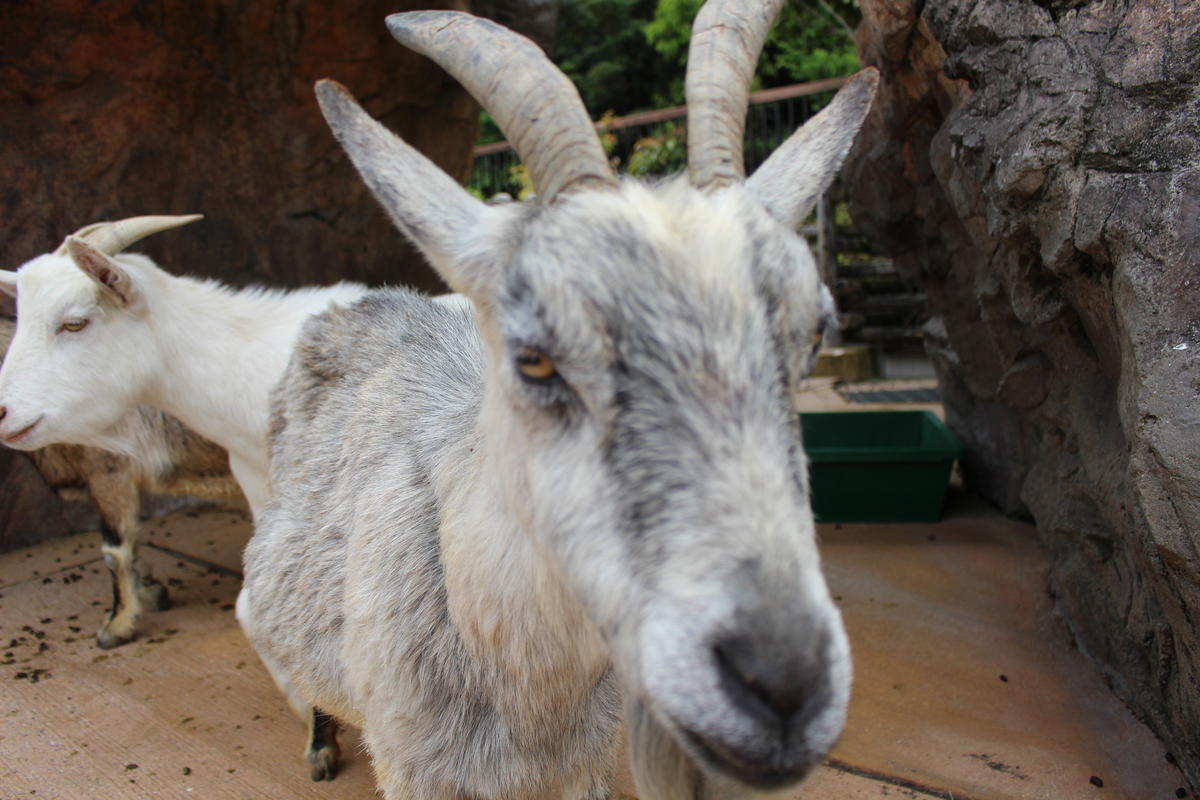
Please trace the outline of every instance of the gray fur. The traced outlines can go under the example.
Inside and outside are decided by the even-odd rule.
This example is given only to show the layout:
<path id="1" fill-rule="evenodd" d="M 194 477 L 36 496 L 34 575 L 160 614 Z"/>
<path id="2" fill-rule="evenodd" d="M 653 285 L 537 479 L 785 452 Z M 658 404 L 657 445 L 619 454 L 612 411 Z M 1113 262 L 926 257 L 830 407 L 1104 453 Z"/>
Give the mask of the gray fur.
<path id="1" fill-rule="evenodd" d="M 246 629 L 265 658 L 297 667 L 289 675 L 304 696 L 343 718 L 364 727 L 378 766 L 392 748 L 379 735 L 399 736 L 410 750 L 399 772 L 417 797 L 519 797 L 532 785 L 559 792 L 583 765 L 606 784 L 619 700 L 608 668 L 597 669 L 581 691 L 564 696 L 562 712 L 523 720 L 528 694 L 521 675 L 506 674 L 472 658 L 449 618 L 438 537 L 440 510 L 429 485 L 448 458 L 481 445 L 477 421 L 483 365 L 478 330 L 468 306 L 441 304 L 402 290 L 376 291 L 350 310 L 335 309 L 307 323 L 286 377 L 275 394 L 272 446 L 273 481 L 278 488 L 245 555 L 247 578 L 238 613 L 249 603 L 255 609 Z M 370 652 L 371 676 L 348 674 L 339 652 Z M 348 584 L 348 565 L 385 564 L 395 568 L 357 570 L 355 587 Z M 331 447 L 327 431 L 344 431 L 340 446 Z M 498 764 L 493 752 L 510 754 Z M 413 370 L 388 369 L 401 362 Z M 372 685 L 354 687 L 368 676 Z M 597 750 L 607 757 L 593 764 Z M 260 610 L 276 612 L 266 621 Z M 389 696 L 374 696 L 384 686 Z"/>
<path id="2" fill-rule="evenodd" d="M 615 674 L 632 691 L 648 691 L 639 666 L 640 620 L 660 604 L 666 625 L 712 625 L 716 632 L 684 631 L 689 643 L 737 626 L 769 628 L 766 638 L 820 642 L 818 682 L 832 680 L 829 731 L 839 730 L 848 678 L 844 633 L 817 570 L 800 443 L 788 397 L 804 373 L 822 313 L 817 280 L 809 254 L 742 196 L 735 201 L 753 212 L 730 232 L 756 253 L 738 281 L 722 274 L 697 282 L 690 248 L 651 241 L 638 226 L 643 217 L 614 202 L 606 209 L 566 203 L 536 214 L 514 208 L 512 224 L 526 227 L 519 249 L 499 272 L 486 329 L 503 354 L 491 359 L 472 311 L 399 290 L 373 293 L 354 307 L 331 311 L 307 323 L 273 406 L 272 479 L 276 492 L 246 553 L 246 580 L 238 613 L 252 642 L 308 701 L 364 728 L 387 797 L 535 797 L 610 771 L 617 710 Z M 526 674 L 514 674 L 463 643 L 462 623 L 447 586 L 443 532 L 448 516 L 460 512 L 493 524 L 477 531 L 522 553 L 524 585 L 473 585 L 489 604 L 503 605 L 536 585 L 563 597 L 571 626 L 544 619 L 517 619 Z M 514 349 L 533 345 L 550 353 L 569 386 L 525 386 L 510 366 Z M 707 611 L 677 597 L 652 599 L 654 585 L 680 571 L 688 582 L 719 594 Z M 701 671 L 681 645 L 665 653 L 660 676 Z M 572 663 L 575 652 L 594 652 L 589 624 L 596 625 L 614 658 Z M 676 698 L 680 713 L 707 720 L 708 706 L 689 689 Z M 676 204 L 679 185 L 639 199 L 658 211 Z M 681 749 L 677 756 L 699 786 L 724 780 L 696 770 L 694 754 Z M 721 732 L 763 752 L 774 746 L 752 731 Z M 466 498 L 486 507 L 490 517 L 459 508 Z M 779 587 L 777 601 L 758 597 L 759 586 Z M 833 735 L 822 731 L 813 750 L 823 754 Z M 660 731 L 656 747 L 678 740 Z M 569 272 L 551 266 L 574 262 L 580 267 Z M 779 553 L 763 550 L 793 538 Z"/>
<path id="3" fill-rule="evenodd" d="M 574 191 L 547 203 L 485 207 L 366 115 L 343 89 L 319 85 L 322 110 L 359 171 L 398 225 L 471 304 L 390 289 L 308 321 L 273 401 L 272 478 L 274 490 L 249 547 L 238 615 L 248 636 L 285 692 L 363 728 L 379 784 L 388 799 L 607 797 L 621 695 L 628 710 L 633 770 L 644 800 L 755 797 L 796 784 L 825 756 L 844 724 L 850 681 L 849 643 L 821 573 L 794 397 L 829 314 L 828 297 L 806 244 L 774 211 L 796 203 L 762 194 L 789 183 L 786 174 L 701 192 L 683 180 Z M 772 167 L 822 185 L 837 168 L 862 113 L 836 114 L 814 132 L 811 152 Z"/>

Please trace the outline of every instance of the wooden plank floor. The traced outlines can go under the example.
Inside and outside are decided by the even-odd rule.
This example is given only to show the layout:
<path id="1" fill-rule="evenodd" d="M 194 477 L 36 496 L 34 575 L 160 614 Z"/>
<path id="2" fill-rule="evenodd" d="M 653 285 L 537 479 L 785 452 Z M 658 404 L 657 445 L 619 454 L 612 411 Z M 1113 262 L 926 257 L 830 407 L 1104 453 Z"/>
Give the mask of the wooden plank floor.
<path id="1" fill-rule="evenodd" d="M 822 526 L 823 550 L 830 582 L 846 617 L 855 655 L 856 680 L 849 725 L 833 757 L 795 796 L 817 800 L 936 797 L 969 800 L 1108 798 L 1173 798 L 1184 784 L 1159 743 L 1106 689 L 1096 672 L 1073 650 L 1050 608 L 1045 579 L 1046 562 L 1030 527 L 970 509 L 936 525 Z M 96 650 L 92 638 L 110 594 L 96 536 L 86 535 L 0 556 L 0 718 L 0 798 L 199 798 L 369 798 L 375 795 L 369 765 L 354 736 L 345 737 L 342 774 L 332 783 L 310 783 L 301 755 L 303 732 L 241 635 L 233 615 L 241 549 L 251 530 L 243 511 L 216 510 L 181 514 L 150 523 L 146 556 L 157 576 L 168 582 L 176 607 L 147 617 L 139 640 L 110 652 Z M 633 792 L 626 775 L 620 788 Z"/>

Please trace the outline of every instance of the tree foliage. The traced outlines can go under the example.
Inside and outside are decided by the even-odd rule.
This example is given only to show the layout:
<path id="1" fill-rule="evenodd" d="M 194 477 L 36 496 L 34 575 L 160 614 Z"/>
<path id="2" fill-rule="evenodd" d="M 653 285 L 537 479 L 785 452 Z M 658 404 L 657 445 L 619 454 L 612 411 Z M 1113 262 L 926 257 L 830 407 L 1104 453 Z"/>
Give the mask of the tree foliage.
<path id="1" fill-rule="evenodd" d="M 657 0 L 563 0 L 560 7 L 553 60 L 575 84 L 594 119 L 609 111 L 622 114 L 657 106 L 658 87 L 670 81 L 674 65 L 664 59 L 646 39 L 644 28 L 654 18 Z"/>
<path id="2" fill-rule="evenodd" d="M 683 104 L 683 84 L 692 22 L 704 0 L 561 0 L 552 59 L 574 83 L 593 119 Z M 859 67 L 851 30 L 862 18 L 855 0 L 788 0 L 766 43 L 756 72 L 755 89 L 850 74 Z M 679 168 L 685 159 L 684 128 L 676 122 L 656 128 L 635 143 L 616 148 L 616 136 L 605 133 L 609 154 L 620 167 L 636 174 L 659 174 Z M 480 142 L 487 143 L 504 138 L 486 111 L 483 115 Z M 510 176 L 503 190 L 517 193 L 523 188 L 516 176 Z"/>
<path id="3" fill-rule="evenodd" d="M 622 115 L 640 109 L 677 105 L 683 103 L 683 77 L 692 22 L 703 0 L 562 0 L 553 59 L 574 82 L 594 118 L 609 110 Z M 770 35 L 758 68 L 760 88 L 849 74 L 859 66 L 850 30 L 862 19 L 855 0 L 789 0 Z"/>
<path id="4" fill-rule="evenodd" d="M 632 147 L 625 170 L 630 175 L 638 176 L 671 174 L 682 169 L 686 162 L 686 128 L 677 122 L 670 122 L 662 125 L 651 135 L 638 140 Z"/>
<path id="5" fill-rule="evenodd" d="M 769 35 L 757 68 L 756 89 L 846 75 L 856 70 L 859 64 L 851 32 L 862 17 L 855 0 L 791 0 L 785 6 Z M 646 39 L 680 75 L 685 67 L 692 23 L 704 0 L 659 0 L 653 20 L 644 27 Z M 683 102 L 680 89 L 671 93 L 671 102 Z"/>

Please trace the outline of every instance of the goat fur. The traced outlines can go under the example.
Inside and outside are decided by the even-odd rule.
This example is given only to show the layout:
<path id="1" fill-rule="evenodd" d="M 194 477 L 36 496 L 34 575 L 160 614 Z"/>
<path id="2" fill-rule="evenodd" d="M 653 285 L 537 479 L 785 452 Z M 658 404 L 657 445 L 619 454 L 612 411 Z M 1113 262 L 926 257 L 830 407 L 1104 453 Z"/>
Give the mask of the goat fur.
<path id="1" fill-rule="evenodd" d="M 157 581 L 137 552 L 142 533 L 140 521 L 143 494 L 148 491 L 210 499 L 231 499 L 240 494 L 229 475 L 227 455 L 223 449 L 186 429 L 178 420 L 142 405 L 120 424 L 125 439 L 134 444 L 135 457 L 79 445 L 52 445 L 30 452 L 33 462 L 50 486 L 58 490 L 84 486 L 97 507 L 102 528 L 102 551 L 113 580 L 113 607 L 109 610 L 96 635 L 97 645 L 106 650 L 133 639 L 146 607 L 160 611 L 170 606 L 167 588 Z M 7 351 L 16 326 L 12 320 L 0 317 L 0 359 Z"/>

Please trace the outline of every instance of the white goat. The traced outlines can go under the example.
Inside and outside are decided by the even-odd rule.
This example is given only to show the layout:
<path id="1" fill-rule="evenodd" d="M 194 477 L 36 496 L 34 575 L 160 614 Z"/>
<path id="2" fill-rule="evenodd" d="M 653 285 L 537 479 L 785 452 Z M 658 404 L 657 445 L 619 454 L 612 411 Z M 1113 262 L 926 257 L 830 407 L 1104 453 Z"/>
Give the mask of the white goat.
<path id="1" fill-rule="evenodd" d="M 152 490 L 170 494 L 219 499 L 234 497 L 238 491 L 229 476 L 227 456 L 223 449 L 186 429 L 179 421 L 148 407 L 140 407 L 120 423 L 123 438 L 136 443 L 136 458 L 80 445 L 51 445 L 31 452 L 32 460 L 49 485 L 56 489 L 84 486 L 99 511 L 102 553 L 112 576 L 113 604 L 96 634 L 97 645 L 105 650 L 133 639 L 145 608 L 164 610 L 171 606 L 168 591 L 153 575 L 138 554 L 143 491 Z M 0 319 L 0 354 L 7 350 L 15 326 L 9 319 Z"/>
<path id="2" fill-rule="evenodd" d="M 96 635 L 97 645 L 105 650 L 133 639 L 145 606 L 162 611 L 170 607 L 169 593 L 138 556 L 138 545 L 141 535 L 140 516 L 143 491 L 153 489 L 166 493 L 215 499 L 236 496 L 237 490 L 230 481 L 225 450 L 189 431 L 177 420 L 147 407 L 140 407 L 119 423 L 123 438 L 135 444 L 136 458 L 80 445 L 53 445 L 31 452 L 32 459 L 47 483 L 57 489 L 84 485 L 99 511 L 103 555 L 113 581 L 113 604 Z M 6 353 L 16 328 L 12 320 L 0 317 L 0 355 Z"/>
<path id="3" fill-rule="evenodd" d="M 159 409 L 228 451 L 231 470 L 256 517 L 268 495 L 268 393 L 282 374 L 302 321 L 332 304 L 354 302 L 366 287 L 348 283 L 284 292 L 253 288 L 236 291 L 215 282 L 170 275 L 143 256 L 120 252 L 146 235 L 202 218 L 194 215 L 183 217 L 145 217 L 88 226 L 67 239 L 58 250 L 27 262 L 16 272 L 0 271 L 0 289 L 17 297 L 18 326 L 0 375 L 0 442 L 27 451 L 55 443 L 83 444 L 137 457 L 139 448 L 121 424 L 139 404 Z"/>
<path id="4" fill-rule="evenodd" d="M 475 95 L 517 145 L 540 191 L 538 203 L 486 206 L 368 116 L 340 85 L 323 81 L 316 89 L 325 117 L 376 197 L 451 286 L 469 296 L 475 308 L 443 306 L 404 290 L 374 292 L 353 308 L 332 310 L 308 322 L 273 400 L 272 496 L 247 550 L 238 613 L 247 635 L 297 708 L 311 703 L 363 728 L 378 782 L 388 800 L 608 798 L 621 695 L 624 699 L 635 776 L 643 798 L 748 797 L 794 784 L 822 759 L 843 726 L 851 678 L 847 638 L 820 571 L 798 422 L 788 394 L 804 376 L 826 320 L 818 270 L 794 227 L 833 177 L 863 120 L 878 78 L 872 70 L 860 75 L 746 182 L 741 157 L 744 112 L 756 55 L 782 0 L 709 2 L 697 19 L 688 65 L 690 179 L 649 186 L 615 179 L 575 90 L 532 43 L 492 23 L 456 12 L 415 12 L 387 18 L 396 39 L 441 64 Z M 327 777 L 336 753 L 331 720 L 323 719 L 328 747 L 313 773 Z"/>
<path id="5" fill-rule="evenodd" d="M 83 444 L 141 459 L 146 454 L 135 409 L 144 405 L 165 412 L 228 451 L 229 467 L 256 518 L 267 498 L 269 484 L 267 442 L 269 391 L 282 375 L 303 320 L 335 304 L 355 302 L 367 289 L 352 283 L 282 292 L 254 288 L 236 291 L 215 282 L 172 276 L 144 256 L 120 252 L 146 235 L 201 219 L 194 215 L 183 217 L 144 217 L 87 226 L 68 238 L 58 250 L 27 262 L 16 272 L 0 271 L 0 289 L 17 297 L 18 326 L 0 373 L 0 441 L 12 448 L 30 450 L 57 443 Z M 309 739 L 319 747 L 321 730 L 314 728 Z"/>

